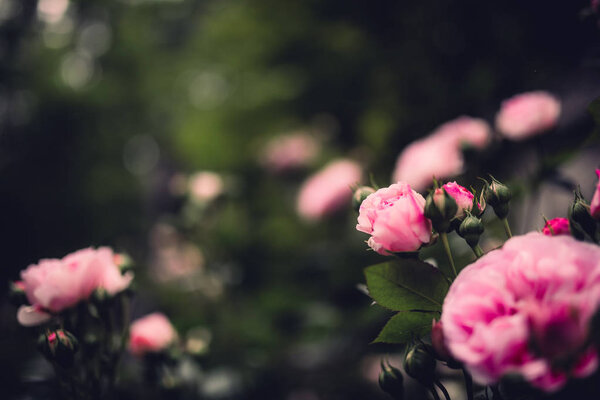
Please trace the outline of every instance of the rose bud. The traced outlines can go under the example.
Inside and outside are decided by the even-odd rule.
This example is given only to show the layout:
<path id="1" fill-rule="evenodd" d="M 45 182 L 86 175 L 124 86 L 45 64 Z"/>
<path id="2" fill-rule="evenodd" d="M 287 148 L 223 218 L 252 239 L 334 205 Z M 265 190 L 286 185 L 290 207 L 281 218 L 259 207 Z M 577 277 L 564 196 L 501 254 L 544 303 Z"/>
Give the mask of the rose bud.
<path id="1" fill-rule="evenodd" d="M 411 189 L 410 185 L 400 182 L 385 188 L 381 188 L 366 198 L 360 206 L 356 229 L 371 236 L 367 242 L 372 249 L 383 255 L 400 252 L 417 252 L 421 246 L 430 242 L 431 238 L 431 221 L 424 216 L 425 199 L 418 193 Z"/>
<path id="2" fill-rule="evenodd" d="M 177 332 L 165 315 L 161 313 L 153 313 L 136 320 L 132 323 L 130 328 L 129 349 L 132 354 L 136 356 L 142 356 L 148 353 L 159 353 L 167 351 L 171 345 L 177 341 L 178 337 Z"/>
<path id="3" fill-rule="evenodd" d="M 423 343 L 417 343 L 408 349 L 404 362 L 404 367 L 405 371 L 408 375 L 427 387 L 431 387 L 435 379 L 435 373 L 436 361 L 433 355 L 433 349 L 429 346 Z"/>
<path id="4" fill-rule="evenodd" d="M 16 306 L 21 306 L 29 303 L 26 296 L 24 283 L 21 281 L 15 281 L 10 283 L 9 288 L 9 299 L 12 304 Z"/>
<path id="5" fill-rule="evenodd" d="M 599 180 L 590 205 L 590 213 L 593 218 L 597 220 L 600 220 L 600 169 L 596 169 L 596 173 L 599 179 Z"/>
<path id="6" fill-rule="evenodd" d="M 62 329 L 58 329 L 53 331 L 49 331 L 39 337 L 38 342 L 38 346 L 40 350 L 48 360 L 54 362 L 63 367 L 70 367 L 73 363 L 75 353 L 78 351 L 79 347 L 78 341 L 72 333 Z"/>
<path id="7" fill-rule="evenodd" d="M 354 193 L 352 199 L 352 203 L 353 209 L 357 212 L 359 212 L 360 206 L 365 199 L 371 194 L 375 192 L 375 189 L 372 188 L 367 186 L 363 186 L 358 188 L 357 188 Z"/>
<path id="8" fill-rule="evenodd" d="M 574 195 L 574 200 L 569 209 L 568 215 L 569 225 L 570 226 L 572 235 L 579 240 L 585 240 L 585 233 L 593 239 L 595 238 L 596 228 L 596 222 L 592 217 L 590 213 L 590 206 L 586 203 L 578 188 Z"/>
<path id="9" fill-rule="evenodd" d="M 512 196 L 512 194 L 510 190 L 507 186 L 492 178 L 492 181 L 490 185 L 486 186 L 486 200 L 487 204 L 491 205 L 494 211 L 498 218 L 504 219 L 508 216 L 509 208 L 509 202 Z"/>
<path id="10" fill-rule="evenodd" d="M 459 227 L 458 234 L 466 240 L 470 247 L 474 247 L 478 245 L 480 237 L 484 230 L 484 227 L 480 219 L 469 214 L 463 221 Z"/>
<path id="11" fill-rule="evenodd" d="M 569 222 L 567 218 L 554 218 L 546 221 L 544 228 L 542 229 L 542 233 L 547 236 L 564 235 L 570 235 Z"/>
<path id="12" fill-rule="evenodd" d="M 461 220 L 465 218 L 467 212 L 472 212 L 474 208 L 479 211 L 479 205 L 474 199 L 474 195 L 468 190 L 455 182 L 448 182 L 441 187 L 455 200 L 457 206 L 457 210 L 454 218 Z"/>
<path id="13" fill-rule="evenodd" d="M 444 233 L 449 230 L 451 221 L 456 216 L 458 208 L 457 202 L 452 198 L 444 188 L 437 188 L 427 196 L 424 210 L 425 212 L 425 217 L 430 219 L 434 228 L 440 233 Z"/>
<path id="14" fill-rule="evenodd" d="M 383 390 L 395 399 L 400 400 L 404 398 L 403 381 L 403 377 L 400 371 L 396 368 L 392 366 L 388 361 L 386 365 L 382 359 L 381 364 L 381 368 L 382 370 L 379 376 L 379 385 L 381 388 Z"/>

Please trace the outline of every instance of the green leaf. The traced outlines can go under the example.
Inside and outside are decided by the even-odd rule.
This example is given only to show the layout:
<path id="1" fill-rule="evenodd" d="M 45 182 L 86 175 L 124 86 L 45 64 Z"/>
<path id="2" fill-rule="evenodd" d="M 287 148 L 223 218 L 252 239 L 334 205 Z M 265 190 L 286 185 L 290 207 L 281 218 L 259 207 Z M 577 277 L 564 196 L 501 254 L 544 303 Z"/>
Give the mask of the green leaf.
<path id="1" fill-rule="evenodd" d="M 373 342 L 374 343 L 395 343 L 400 344 L 405 343 L 413 339 L 423 337 L 431 331 L 432 321 L 437 315 L 436 313 L 426 312 L 400 312 L 390 319 Z"/>
<path id="2" fill-rule="evenodd" d="M 402 259 L 374 265 L 366 268 L 365 273 L 370 296 L 380 305 L 394 311 L 410 311 L 414 310 L 425 311 L 441 311 L 443 302 L 448 289 L 448 284 L 442 273 L 436 268 L 425 262 L 415 259 Z"/>

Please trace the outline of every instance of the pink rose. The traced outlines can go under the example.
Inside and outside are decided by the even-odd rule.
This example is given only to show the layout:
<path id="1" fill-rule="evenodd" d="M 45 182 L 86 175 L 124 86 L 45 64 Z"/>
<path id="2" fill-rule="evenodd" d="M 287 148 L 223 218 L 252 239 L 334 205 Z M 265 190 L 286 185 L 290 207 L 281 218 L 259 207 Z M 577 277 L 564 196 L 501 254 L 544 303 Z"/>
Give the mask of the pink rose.
<path id="1" fill-rule="evenodd" d="M 359 210 L 358 223 L 355 229 L 371 235 L 367 243 L 372 249 L 381 254 L 386 255 L 392 252 L 415 252 L 423 245 L 430 241 L 432 233 L 431 221 L 424 216 L 425 199 L 418 193 L 411 189 L 410 185 L 400 182 L 389 187 L 380 189 L 368 196 L 362 203 Z"/>
<path id="2" fill-rule="evenodd" d="M 448 193 L 448 195 L 454 199 L 457 205 L 457 212 L 454 218 L 463 218 L 467 211 L 471 211 L 473 207 L 473 203 L 474 195 L 468 190 L 455 182 L 448 182 L 441 187 Z"/>
<path id="3" fill-rule="evenodd" d="M 346 203 L 350 203 L 352 192 L 351 186 L 360 182 L 362 173 L 361 168 L 356 162 L 346 159 L 339 159 L 328 164 L 321 170 L 304 182 L 300 190 L 297 201 L 297 210 L 300 216 L 308 220 L 317 220 L 337 210 Z"/>
<path id="4" fill-rule="evenodd" d="M 462 173 L 464 166 L 464 161 L 461 148 L 465 144 L 478 148 L 483 148 L 490 140 L 490 129 L 487 123 L 482 120 L 463 116 L 440 126 L 430 135 L 423 139 L 413 142 L 404 149 L 398 158 L 393 176 L 394 181 L 400 181 L 408 183 L 415 189 L 421 191 L 427 188 L 432 182 L 434 176 L 439 179 L 447 178 Z"/>
<path id="5" fill-rule="evenodd" d="M 593 218 L 599 220 L 600 220 L 600 169 L 596 169 L 596 173 L 599 179 L 599 181 L 596 187 L 590 206 L 590 212 Z"/>
<path id="6" fill-rule="evenodd" d="M 557 235 L 570 235 L 569 222 L 567 218 L 554 218 L 554 219 L 547 221 L 542 231 L 543 234 L 548 236 Z"/>
<path id="7" fill-rule="evenodd" d="M 548 236 L 536 232 L 509 239 L 501 249 L 492 251 L 464 269 L 455 280 L 444 302 L 441 320 L 446 345 L 454 358 L 463 362 L 476 381 L 484 385 L 495 383 L 506 373 L 518 373 L 533 385 L 548 392 L 560 389 L 566 382 L 568 376 L 583 377 L 593 373 L 597 367 L 598 359 L 596 349 L 588 343 L 588 327 L 590 320 L 600 305 L 600 248 L 595 245 L 578 241 L 569 236 Z"/>
<path id="8" fill-rule="evenodd" d="M 21 276 L 27 297 L 32 306 L 53 312 L 59 312 L 74 305 L 80 301 L 87 299 L 96 288 L 103 288 L 110 294 L 114 294 L 123 290 L 128 287 L 133 277 L 132 272 L 122 275 L 119 268 L 115 263 L 113 251 L 105 246 L 98 249 L 87 248 L 68 255 L 61 259 L 43 259 L 36 265 L 31 265 L 25 270 L 21 272 Z"/>
<path id="9" fill-rule="evenodd" d="M 319 151 L 319 145 L 313 136 L 300 132 L 286 135 L 277 136 L 267 143 L 266 147 L 262 155 L 262 161 L 266 167 L 274 172 L 282 172 L 308 166 L 316 157 Z"/>
<path id="10" fill-rule="evenodd" d="M 218 196 L 223 192 L 224 184 L 221 176 L 213 172 L 204 171 L 202 172 L 198 172 L 190 176 L 188 186 L 189 193 L 192 199 L 201 202 L 207 202 L 212 200 Z"/>
<path id="11" fill-rule="evenodd" d="M 131 324 L 130 329 L 129 349 L 132 354 L 139 356 L 149 352 L 159 352 L 168 348 L 177 338 L 177 334 L 174 328 L 165 315 L 161 313 L 153 313 L 137 320 Z"/>
<path id="12" fill-rule="evenodd" d="M 561 110 L 561 105 L 558 99 L 546 92 L 539 91 L 521 94 L 513 97 L 503 102 L 501 108 L 496 117 L 496 126 L 499 132 L 509 139 L 514 140 L 522 140 L 544 132 L 555 126 L 559 117 Z"/>

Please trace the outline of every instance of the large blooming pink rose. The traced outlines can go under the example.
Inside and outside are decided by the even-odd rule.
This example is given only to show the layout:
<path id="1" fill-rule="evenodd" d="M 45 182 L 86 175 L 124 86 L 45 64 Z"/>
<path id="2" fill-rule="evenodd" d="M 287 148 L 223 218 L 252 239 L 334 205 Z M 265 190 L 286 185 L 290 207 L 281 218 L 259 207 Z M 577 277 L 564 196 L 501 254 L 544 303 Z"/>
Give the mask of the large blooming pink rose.
<path id="1" fill-rule="evenodd" d="M 308 220 L 317 220 L 335 211 L 345 204 L 349 204 L 353 193 L 352 192 L 351 186 L 360 182 L 362 173 L 361 168 L 356 162 L 346 159 L 339 159 L 328 164 L 321 170 L 304 182 L 300 190 L 297 201 L 297 212 L 304 218 Z"/>
<path id="2" fill-rule="evenodd" d="M 590 208 L 590 212 L 593 218 L 600 220 L 600 169 L 596 169 L 596 173 L 599 179 L 598 183 L 591 202 Z"/>
<path id="3" fill-rule="evenodd" d="M 464 161 L 462 153 L 462 146 L 466 145 L 482 149 L 490 140 L 490 129 L 487 123 L 480 119 L 463 116 L 442 125 L 426 138 L 413 142 L 404 149 L 398 158 L 392 180 L 405 182 L 415 189 L 421 191 L 431 184 L 434 176 L 439 179 L 447 178 L 462 173 L 464 166 Z"/>
<path id="4" fill-rule="evenodd" d="M 423 245 L 430 241 L 432 230 L 431 221 L 424 216 L 425 199 L 418 193 L 411 189 L 410 185 L 400 182 L 389 187 L 380 189 L 368 196 L 360 206 L 356 229 L 360 231 L 371 235 L 367 243 L 374 250 L 381 254 L 385 255 L 391 252 L 411 252 L 416 251 Z"/>
<path id="5" fill-rule="evenodd" d="M 115 263 L 114 252 L 109 248 L 103 247 L 98 249 L 89 248 L 83 249 L 68 255 L 61 259 L 44 259 L 35 265 L 31 265 L 25 270 L 21 272 L 21 277 L 28 300 L 35 308 L 55 312 L 59 312 L 74 305 L 80 301 L 88 298 L 96 288 L 103 288 L 110 294 L 114 294 L 123 290 L 128 287 L 133 277 L 131 272 L 122 275 L 120 270 Z"/>
<path id="6" fill-rule="evenodd" d="M 569 236 L 547 236 L 537 232 L 509 239 L 501 249 L 490 252 L 463 270 L 452 285 L 443 305 L 442 322 L 445 343 L 453 357 L 463 362 L 476 380 L 482 384 L 495 383 L 506 373 L 518 373 L 533 385 L 546 391 L 555 391 L 562 387 L 569 377 L 584 377 L 596 370 L 598 362 L 596 349 L 587 342 L 589 321 L 600 305 L 600 248 L 596 245 L 580 242 Z"/>
<path id="7" fill-rule="evenodd" d="M 496 126 L 499 132 L 509 139 L 514 140 L 522 140 L 534 135 L 542 133 L 548 130 L 556 125 L 561 109 L 561 105 L 558 99 L 546 92 L 542 91 L 536 91 L 521 94 L 504 101 L 496 117 Z"/>
<path id="8" fill-rule="evenodd" d="M 139 356 L 149 352 L 159 352 L 166 349 L 170 345 L 177 339 L 177 333 L 166 316 L 161 313 L 154 313 L 146 316 L 135 321 L 131 324 L 130 330 L 129 349 L 132 354 Z"/>

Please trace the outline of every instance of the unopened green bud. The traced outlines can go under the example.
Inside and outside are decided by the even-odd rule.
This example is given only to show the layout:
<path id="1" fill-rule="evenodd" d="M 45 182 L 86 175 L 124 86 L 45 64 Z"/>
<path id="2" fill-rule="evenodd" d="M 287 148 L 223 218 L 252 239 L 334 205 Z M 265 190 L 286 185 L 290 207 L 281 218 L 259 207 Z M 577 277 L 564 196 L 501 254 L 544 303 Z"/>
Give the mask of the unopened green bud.
<path id="1" fill-rule="evenodd" d="M 459 235 L 464 238 L 470 247 L 474 247 L 478 245 L 480 237 L 484 230 L 484 227 L 480 219 L 472 215 L 468 215 L 463 221 L 460 226 L 458 230 Z"/>
<path id="2" fill-rule="evenodd" d="M 592 217 L 590 211 L 590 206 L 586 202 L 581 194 L 579 188 L 575 193 L 574 200 L 569 209 L 568 215 L 569 223 L 573 236 L 580 240 L 586 239 L 584 233 L 590 236 L 590 238 L 594 239 L 596 234 L 596 222 Z"/>
<path id="3" fill-rule="evenodd" d="M 352 200 L 352 204 L 353 208 L 356 212 L 359 212 L 360 206 L 365 199 L 371 194 L 375 192 L 375 191 L 376 190 L 371 187 L 366 186 L 362 186 L 362 187 L 357 188 L 354 192 Z"/>
<path id="4" fill-rule="evenodd" d="M 63 367 L 70 367 L 73 363 L 74 357 L 79 348 L 78 340 L 68 331 L 61 329 L 50 331 L 48 331 L 40 336 L 38 340 L 38 346 L 40 350 L 50 361 L 54 362 Z"/>
<path id="5" fill-rule="evenodd" d="M 442 188 L 437 188 L 427 196 L 424 213 L 427 218 L 431 220 L 433 226 L 437 232 L 444 233 L 448 232 L 451 225 L 451 221 L 456 215 L 458 208 L 456 201 Z"/>
<path id="6" fill-rule="evenodd" d="M 407 374 L 425 386 L 430 387 L 433 383 L 435 379 L 435 374 L 436 360 L 434 356 L 434 351 L 427 345 L 423 343 L 418 343 L 409 348 L 405 357 L 404 368 Z"/>
<path id="7" fill-rule="evenodd" d="M 381 364 L 381 371 L 379 377 L 379 384 L 382 390 L 383 390 L 395 399 L 400 400 L 404 398 L 403 381 L 403 377 L 400 371 L 396 368 L 391 365 L 388 360 L 387 365 L 382 359 Z"/>
<path id="8" fill-rule="evenodd" d="M 485 199 L 487 204 L 491 205 L 494 210 L 495 214 L 501 219 L 505 219 L 508 215 L 509 211 L 509 204 L 512 194 L 509 188 L 505 185 L 494 179 L 492 179 L 492 183 L 486 187 L 485 193 Z"/>
<path id="9" fill-rule="evenodd" d="M 9 292 L 9 299 L 12 304 L 18 307 L 29 303 L 25 292 L 25 287 L 23 281 L 15 281 L 10 283 Z"/>

